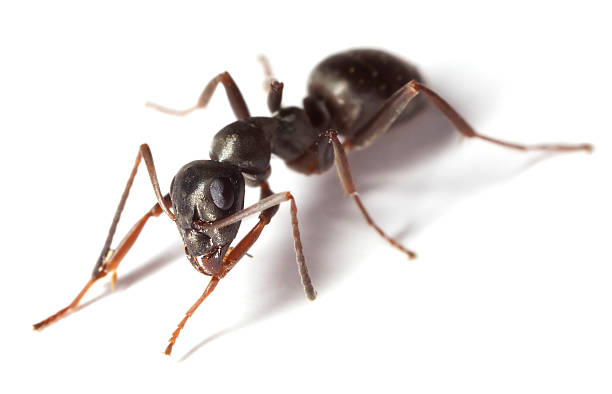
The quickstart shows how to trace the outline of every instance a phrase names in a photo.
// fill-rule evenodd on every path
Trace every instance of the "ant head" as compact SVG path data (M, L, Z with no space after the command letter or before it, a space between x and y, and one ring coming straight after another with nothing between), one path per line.
M194 228L194 222L199 221L207 223L219 220L237 212L243 208L244 194L244 180L242 174L238 168L230 164L206 160L192 161L180 169L172 181L170 189L172 203L176 218L177 226L185 245L187 255L194 267L203 273L210 275L219 274L221 267L222 261L240 226L240 221L224 227L204 230Z

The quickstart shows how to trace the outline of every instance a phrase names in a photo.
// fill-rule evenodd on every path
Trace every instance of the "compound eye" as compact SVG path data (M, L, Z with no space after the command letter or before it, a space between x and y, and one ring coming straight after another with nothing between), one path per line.
M209 188L212 199L214 203L218 208L223 210L227 210L233 206L235 197L234 196L234 187L232 183L229 178L215 178L211 183Z

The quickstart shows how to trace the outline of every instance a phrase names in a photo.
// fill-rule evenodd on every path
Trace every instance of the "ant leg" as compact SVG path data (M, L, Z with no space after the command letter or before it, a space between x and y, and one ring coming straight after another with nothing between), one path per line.
M186 322L200 305L212 292L215 289L221 278L214 275L209 282L206 288L203 293L193 306L189 309L184 317L178 325L177 329L173 333L165 351L165 355L170 355L174 344Z
M247 105L238 87L229 73L227 71L219 74L208 83L204 89L197 102L193 107L182 110L177 110L165 107L155 103L148 102L144 105L164 113L177 116L185 116L197 109L202 109L206 107L212 96L218 84L222 83L224 87L230 104L235 115L239 120L249 117L250 115Z
M259 221L253 228L224 258L223 272L222 276L226 275L248 251L252 245L256 242L265 226L270 223L271 220L278 210L279 206L276 205L261 212L259 216ZM272 196L273 194L267 182L264 182L261 186L260 200Z
M297 210L292 196L288 193L272 194L268 184L264 183L261 190L262 200L258 203L246 209L252 210L247 215L260 212L259 221L241 241L224 256L222 272L217 276L212 277L204 292L194 305L190 308L173 333L165 350L165 355L170 355L173 347L178 337L186 322L200 305L212 292L216 287L220 280L237 264L240 259L246 255L251 246L257 241L264 227L270 223L271 219L277 211L279 203L290 199L292 204L291 209L293 229L294 232L296 252L301 275L307 297L312 301L316 296L316 292L313 287L305 265L301 244L299 240L299 231L297 227ZM210 228L222 227L232 223L226 223L222 225L216 225L219 221L211 224ZM300 259L303 264L300 266Z
M266 93L267 93L270 87L272 82L276 80L274 76L273 75L272 69L270 63L268 59L265 55L259 55L257 58L261 65L264 73L265 78L263 84L263 88Z
M394 239L389 236L373 221L360 199L355 185L352 176L350 167L343 144L339 141L336 130L328 130L318 135L319 141L323 138L327 139L333 146L334 154L334 161L339 179L345 192L352 197L367 223L384 239L392 246L407 255L410 260L416 258L416 254L412 251L404 247Z
M98 261L94 269L94 275L102 268L104 261L107 257L114 234L127 199L142 157L144 157L145 162L158 203L156 206L160 207L173 221L177 218L169 209L170 204L169 196L162 197L157 177L151 152L148 144L142 144L140 148L133 168L123 193L115 214L104 245L99 257Z
M297 207L294 197L288 192L282 192L269 195L253 205L215 222L209 223L194 219L193 228L197 230L205 230L223 227L238 222L251 215L263 211L263 219L260 216L260 220L268 220L275 212L273 209L285 201L290 201L290 209L292 229L298 269L302 282L306 296L310 300L314 300L317 296L307 269L300 236L297 214ZM230 257L237 256L242 250L239 245L232 250ZM255 237L252 242L256 241ZM266 223L260 226L265 226ZM244 253L249 249L247 248Z
M281 108L281 104L284 85L283 83L276 80L273 75L270 64L268 60L264 55L259 55L258 59L261 64L264 71L265 76L264 85L264 89L268 95L267 102L268 107L271 113L277 112Z
M158 217L163 212L169 215L172 220L175 220L175 216L169 210L168 206L171 204L169 195L162 197L160 191L154 166L150 150L147 144L141 145L133 168L123 193L115 214L104 245L93 271L92 276L85 286L73 301L66 307L42 321L33 325L34 329L38 330L47 326L76 308L85 294L95 282L111 273L111 282L113 289L116 282L116 271L119 264L123 258L131 248L150 217ZM115 251L110 248L114 234L142 157L144 157L145 161L158 201L128 232L119 244Z
M385 133L396 120L410 101L420 93L424 94L448 119L463 136L471 138L478 138L507 148L525 151L535 150L544 151L572 151L583 150L591 153L593 147L589 144L549 144L525 145L501 140L477 133L449 104L437 94L418 82L413 80L405 85L393 94L383 105L379 111L368 124L355 134L354 138L345 145L350 148L364 148L370 145L376 138Z
M116 282L116 271L119 264L136 240L144 226L150 217L157 217L163 212L158 203L142 217L130 230L115 250L109 249L100 266L96 265L96 268L91 278L73 301L66 307L42 321L33 325L34 330L39 330L46 327L77 307L82 298L95 282L104 277L109 273L112 274L111 278L112 282ZM111 284L114 290L114 283ZM168 200L170 196L166 196Z
M277 112L281 107L282 97L284 85L282 82L278 82L277 80L273 80L270 84L267 100L267 104L269 109L271 113Z

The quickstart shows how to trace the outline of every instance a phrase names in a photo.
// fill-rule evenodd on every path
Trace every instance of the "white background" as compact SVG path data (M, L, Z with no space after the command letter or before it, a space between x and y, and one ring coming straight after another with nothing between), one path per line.
M7 2L0 6L0 108L2 192L2 375L1 392L264 392L534 392L611 392L612 386L610 207L611 136L610 105L611 74L609 13L600 2L508 2L504 5L464 0L447 4L428 0L415 2L317 3L216 2L191 6L174 3ZM285 83L285 104L298 105L305 93L307 75L317 62L333 52L357 46L383 47L418 64L431 87L445 97L482 133L520 142L591 142L597 147L594 154L547 155L509 151L480 141L462 141L435 110L428 109L409 126L386 136L370 149L350 156L358 188L373 217L393 235L420 254L410 263L367 228L350 199L344 198L334 172L308 178L290 171L275 158L271 183L275 191L291 190L296 197L306 256L320 298L310 304L303 296L294 261L288 211L285 205L252 250L253 258L243 260L188 322L170 358L162 353L171 332L208 281L185 260L177 230L165 216L152 221L120 267L118 290L110 295L107 283L98 284L85 299L87 306L40 333L31 331L31 325L66 305L88 279L140 143L149 142L164 191L180 165L206 157L213 134L234 119L223 92L216 93L209 108L182 119L161 115L143 107L147 99L182 108L193 104L205 84L218 72L230 70L255 115L267 115L257 54L268 54L277 77ZM155 200L142 167L118 230L118 238ZM247 190L247 204L257 200L257 191ZM242 224L242 235L256 222L251 218Z

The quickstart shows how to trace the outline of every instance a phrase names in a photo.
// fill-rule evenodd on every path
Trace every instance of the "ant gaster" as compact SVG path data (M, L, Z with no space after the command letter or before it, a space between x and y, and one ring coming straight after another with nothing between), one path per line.
M313 300L316 294L308 274L299 234L296 202L289 192L273 194L266 180L270 174L270 159L272 153L283 159L290 168L305 174L322 173L335 164L340 181L347 194L351 196L367 223L390 244L412 258L416 255L387 235L371 218L358 196L345 151L366 148L398 121L410 119L422 106L414 98L421 94L444 114L459 133L466 137L478 138L508 148L519 150L564 151L593 150L590 144L569 145L559 144L525 145L503 141L479 134L442 98L422 84L422 78L417 69L399 58L379 50L358 49L339 53L326 58L312 71L308 84L308 95L303 101L303 107L281 107L283 84L275 80L265 59L261 59L267 76L269 117L252 117L240 91L228 72L221 73L209 82L194 107L181 111L174 110L151 103L146 105L168 114L185 115L196 109L205 108L219 83L225 88L232 110L239 120L224 127L214 136L210 153L211 160L197 160L182 166L172 181L169 194L163 195L160 190L150 149L147 144L142 144L91 278L72 303L52 316L34 325L34 329L41 329L74 309L91 285L111 273L111 286L115 288L117 267L135 241L149 218L164 213L175 222L184 243L187 258L196 269L211 278L203 294L188 311L172 335L165 352L169 354L186 321L223 278L247 252L273 217L282 202L289 201L295 249L299 271L307 298ZM133 226L115 249L110 249L113 236L141 159L145 162L157 200L156 204ZM230 244L236 236L242 219L259 212L259 221L247 235L231 249ZM245 184L261 189L260 202L243 209Z

